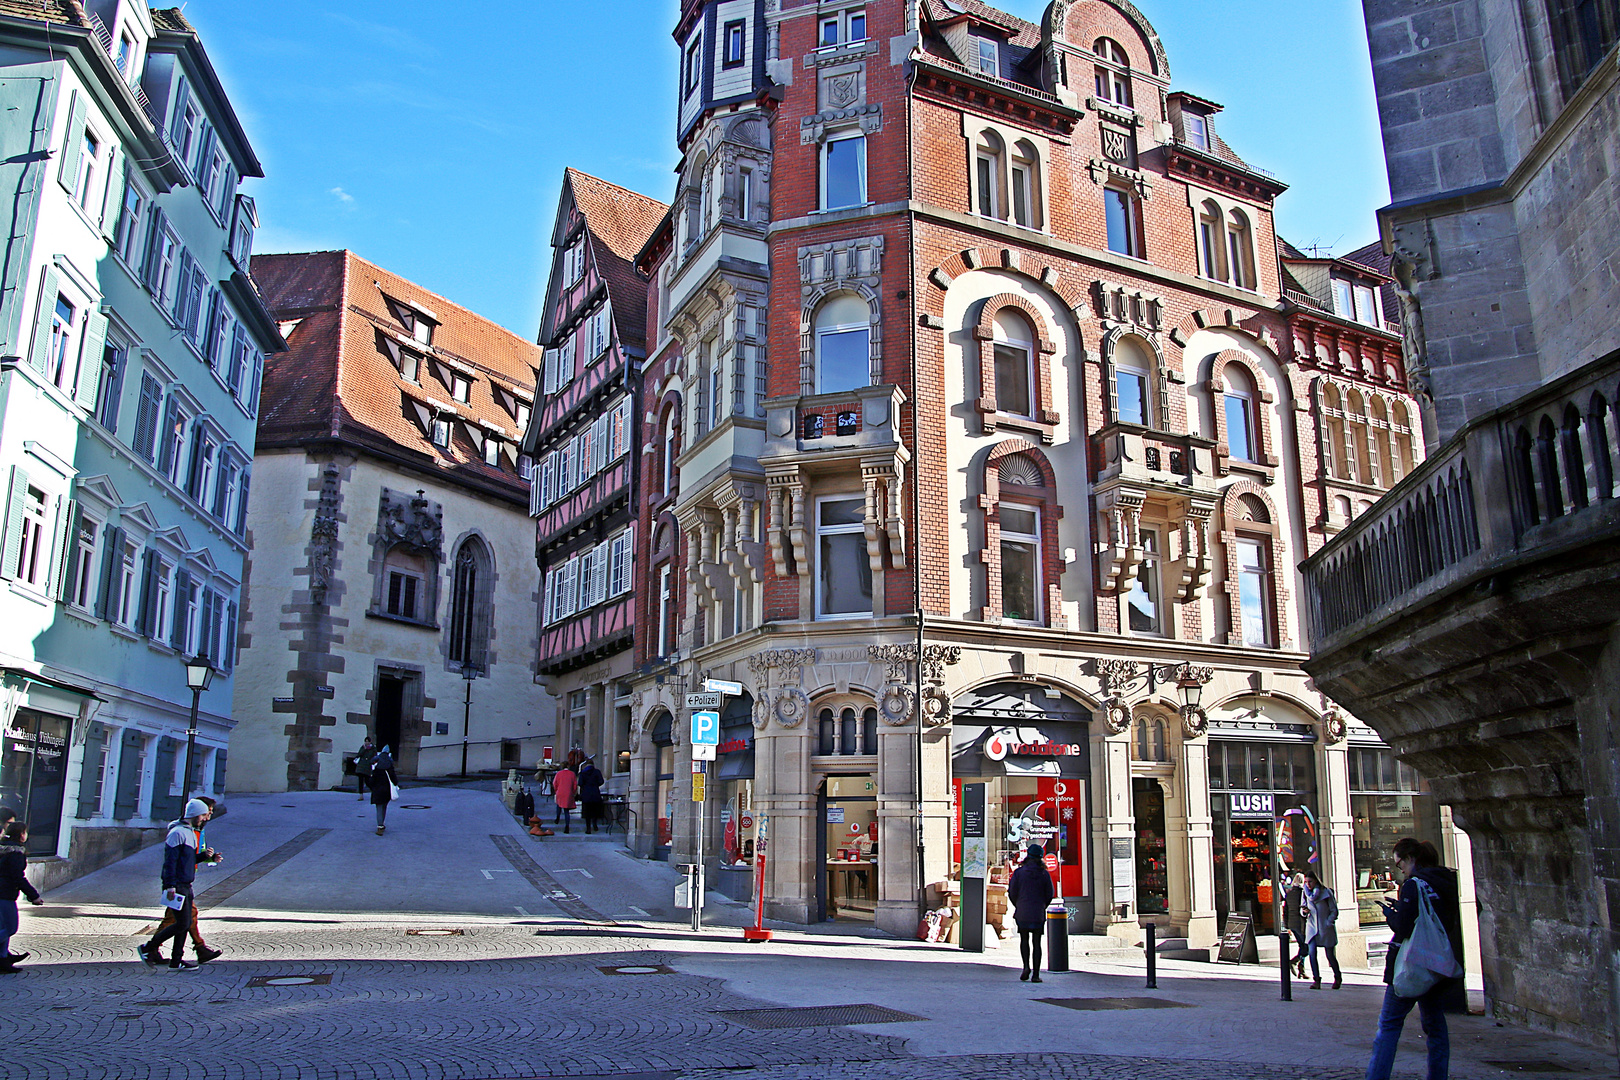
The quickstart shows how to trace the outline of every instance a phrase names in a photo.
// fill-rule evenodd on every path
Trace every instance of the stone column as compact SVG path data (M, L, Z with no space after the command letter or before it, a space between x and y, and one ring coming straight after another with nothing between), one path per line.
M1207 736L1182 741L1181 787L1187 819L1186 868L1188 887L1187 935L1189 948L1203 948L1217 944L1220 936L1215 905L1214 858L1214 834L1210 803Z
M1134 884L1135 835L1130 763L1130 727L1116 735L1106 735L1106 728L1098 724L1091 738L1093 873L1093 887L1096 907L1094 921L1097 931L1136 944L1140 935ZM1129 879L1116 883L1114 877L1113 846L1116 840L1125 842L1130 853L1132 872ZM1120 905L1128 905L1126 916L1117 915Z
M1190 869L1189 818L1189 802L1185 790L1185 765L1184 760L1171 776L1160 778L1159 782L1164 793L1165 813L1165 858L1167 880L1169 919L1172 926L1185 931L1192 917L1192 885Z
M1322 855L1322 866L1317 872L1339 899L1339 917L1336 924L1339 940L1336 952L1341 964L1348 967L1363 968L1367 965L1366 936L1360 929L1356 890L1354 855L1354 823L1350 805L1347 748L1344 743L1329 745L1322 743L1319 748L1317 762L1321 799L1319 807L1318 837Z
M903 938L914 934L921 911L921 898L918 887L916 791L917 748L914 711L912 725L896 729L880 723L877 782L878 864L878 896L875 918L877 928Z
M816 795L809 766L811 740L806 721L792 729L784 729L774 718L767 729L758 733L755 752L756 804L758 812L769 816L766 876L766 918L807 924L813 916L816 877L823 869L816 865Z

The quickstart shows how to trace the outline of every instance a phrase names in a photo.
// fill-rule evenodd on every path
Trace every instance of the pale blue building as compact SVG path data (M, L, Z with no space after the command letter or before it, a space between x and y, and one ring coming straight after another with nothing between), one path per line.
M179 813L186 793L222 795L224 787L246 539L245 522L263 356L285 346L248 273L256 215L239 182L263 172L196 33L177 10L153 10L126 0L0 0L0 197L12 228L0 244L0 658L0 801L31 823L31 876L44 884L83 872L138 846ZM206 657L217 671L201 697L190 775L185 774L191 701L184 663Z

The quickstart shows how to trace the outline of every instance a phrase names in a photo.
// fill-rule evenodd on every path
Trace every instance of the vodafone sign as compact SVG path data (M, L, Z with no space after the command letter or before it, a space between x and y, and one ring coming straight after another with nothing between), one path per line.
M1036 742L1017 742L1014 735L1005 730L991 732L985 742L983 752L990 761L1002 761L1009 756L1079 756L1082 752L1081 745L1046 741Z

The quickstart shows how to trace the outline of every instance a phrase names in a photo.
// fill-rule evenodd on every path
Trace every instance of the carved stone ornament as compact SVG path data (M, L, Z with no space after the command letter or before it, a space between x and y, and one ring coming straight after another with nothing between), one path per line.
M631 725L629 733L629 743L628 747L629 751L633 756L639 754L643 737L642 724L638 718L637 722Z
M763 697L757 697L752 703L752 724L756 730L763 730L768 724L770 715L772 710L770 701Z
M923 723L929 727L937 727L950 722L952 709L951 701L941 685L930 684L923 687L922 714Z
M1335 745L1344 741L1347 736L1347 723L1341 711L1336 707L1330 707L1324 714L1322 720L1322 728L1325 741L1328 745Z
M827 91L828 103L833 108L844 108L855 102L859 93L859 82L860 76L858 72L833 76L828 81Z
M903 725L910 717L914 706L915 694L911 687L896 683L889 685L878 698L879 713L885 722L893 726Z
M1194 739L1204 736L1208 729L1208 720L1207 715L1202 708L1194 707L1184 707L1181 713L1182 719L1182 728L1184 739Z
M785 688L779 691L775 699L774 710L778 721L784 728L794 728L803 723L809 715L810 705L808 695L797 686Z
M917 655L916 646L911 644L887 644L868 646L868 655L871 662L885 665L888 682L900 682L906 678L906 665L915 660Z
M925 645L922 654L922 674L925 681L933 683L944 683L944 667L954 665L960 661L962 648L954 645Z
M1130 155L1129 150L1129 139L1126 133L1105 127L1101 129L1102 144L1105 155L1112 160L1124 163L1128 163Z
M1130 707L1122 696L1115 694L1104 699L1106 727L1110 735L1120 735L1130 728L1132 720Z
M816 663L816 649L774 649L751 655L747 662L750 669L758 677L769 671L776 670L783 672L784 679L798 680L803 667Z
M401 545L442 560L443 525L442 521L443 511L440 505L427 499L423 490L418 489L415 497L407 500L403 494L386 488L382 491L377 534L389 546Z

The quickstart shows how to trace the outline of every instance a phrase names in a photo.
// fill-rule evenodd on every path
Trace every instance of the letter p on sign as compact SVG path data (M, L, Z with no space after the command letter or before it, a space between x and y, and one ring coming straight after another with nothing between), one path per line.
M715 711L694 711L692 715L692 744L697 745L717 745L719 741L720 723L719 713Z

